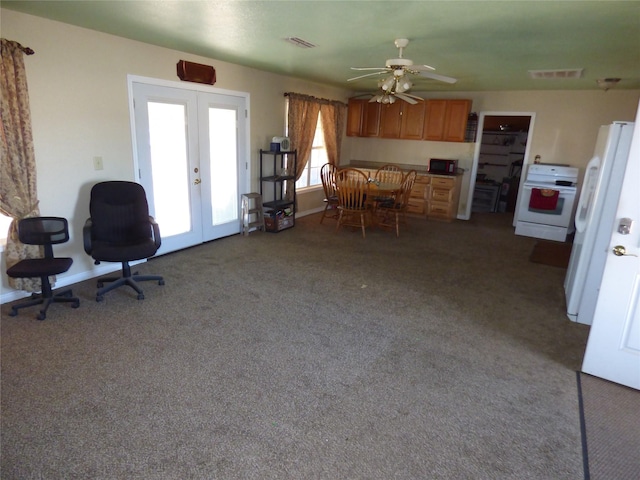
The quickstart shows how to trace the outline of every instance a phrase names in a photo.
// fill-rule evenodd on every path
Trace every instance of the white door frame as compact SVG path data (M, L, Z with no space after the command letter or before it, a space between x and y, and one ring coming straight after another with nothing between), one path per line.
M127 83L129 103L131 136L132 140L133 168L134 178L138 183L140 180L140 172L135 127L135 113L133 101L133 83L145 83L150 85L154 85L193 91L224 95L244 97L246 104L246 117L250 120L250 94L247 92L241 92L195 83L187 83L133 75L127 75ZM241 191L248 192L251 187L252 170L251 172L250 122L246 121L246 132L244 149L245 155L245 173L244 178L239 186Z
M482 136L484 128L484 120L486 116L529 116L531 120L529 125L528 134L519 186L518 192L522 190L522 185L525 179L525 167L528 163L531 147L531 139L535 121L536 112L516 112L490 111L480 112L478 123L478 131L476 137L474 155L470 175L470 179L466 209L463 215L457 217L461 219L469 220L471 216L473 197L475 187L482 140ZM515 226L515 221L516 215L514 214L513 226ZM517 204L515 211L517 213Z

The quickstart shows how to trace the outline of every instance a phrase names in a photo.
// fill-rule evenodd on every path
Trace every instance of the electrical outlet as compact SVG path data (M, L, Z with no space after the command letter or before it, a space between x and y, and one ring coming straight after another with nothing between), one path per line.
M94 169L97 170L103 170L104 166L103 165L103 158L100 156L95 156L93 159Z

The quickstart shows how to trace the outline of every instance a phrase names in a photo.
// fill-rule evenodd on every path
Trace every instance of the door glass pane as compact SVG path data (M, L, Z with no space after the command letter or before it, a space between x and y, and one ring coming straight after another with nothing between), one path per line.
M161 227L162 236L166 237L190 231L192 227L189 191L186 127L186 105L154 102L148 102L150 146L154 192L155 219Z
M211 186L212 218L212 225L218 225L233 221L238 218L238 197L237 192L238 186L237 159L236 110L210 107L209 112L210 168L211 175L210 182Z

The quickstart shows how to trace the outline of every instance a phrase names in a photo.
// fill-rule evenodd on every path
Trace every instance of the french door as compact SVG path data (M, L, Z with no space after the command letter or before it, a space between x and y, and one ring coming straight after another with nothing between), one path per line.
M131 86L133 101L133 121L139 180L146 190L151 213L160 226L162 245L157 254L167 253L240 232L239 191L247 189L247 142L246 96L242 94L234 95L225 91L221 93L146 83L133 81Z

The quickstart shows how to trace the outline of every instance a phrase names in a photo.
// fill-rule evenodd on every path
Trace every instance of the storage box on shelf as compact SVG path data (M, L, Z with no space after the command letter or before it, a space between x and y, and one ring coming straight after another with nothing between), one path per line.
M278 232L293 227L295 223L295 211L296 197L295 184L297 151L280 151L260 150L260 193L262 194L266 232Z
M265 230L269 232L276 232L293 227L294 225L294 218L292 213L290 209L284 209L286 210L270 211L266 212L264 218Z

